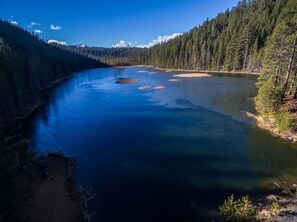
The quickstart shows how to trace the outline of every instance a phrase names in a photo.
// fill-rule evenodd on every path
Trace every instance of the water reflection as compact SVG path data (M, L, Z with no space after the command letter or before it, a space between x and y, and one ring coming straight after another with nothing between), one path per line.
M297 154L296 149L296 145L291 144L283 140L278 138L274 138L267 133L255 127L251 131L251 136L249 142L249 153L250 157L253 162L255 170L261 184L261 186L267 189L275 189L277 185L275 183L279 184L286 183L293 184L291 183L296 183L297 164L296 163Z

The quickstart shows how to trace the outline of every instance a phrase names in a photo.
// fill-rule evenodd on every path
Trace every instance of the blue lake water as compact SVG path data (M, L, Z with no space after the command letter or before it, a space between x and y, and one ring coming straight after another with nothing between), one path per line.
M252 98L256 93L256 77L219 74L203 78L182 78L174 77L177 72L166 72L147 67L132 67L128 68L107 68L90 70L76 74L73 78L62 83L47 94L47 102L31 119L24 130L33 148L40 152L55 151L62 150L66 155L78 157L77 178L79 183L90 186L96 190L97 196L90 204L91 210L97 213L94 217L93 221L122 222L166 222L209 221L217 216L218 205L229 195L233 194L237 196L247 194L254 196L263 194L276 187L273 183L293 182L297 173L297 146L273 137L264 131L255 127L245 115L246 111L253 112ZM116 84L116 79L121 77L138 78L140 82L132 84ZM166 90L159 91L151 89L143 91L138 88L144 86L161 86L165 86ZM182 80L174 82L168 80L174 78Z

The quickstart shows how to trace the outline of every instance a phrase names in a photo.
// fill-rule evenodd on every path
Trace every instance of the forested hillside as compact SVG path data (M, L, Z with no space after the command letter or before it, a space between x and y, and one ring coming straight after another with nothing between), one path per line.
M117 66L122 65L130 65L141 64L145 63L144 56L143 56L148 50L149 49L137 48L111 48L95 47L83 46L85 47L75 46L70 46L56 45L58 46L66 49L98 60L110 64L108 65L113 65Z
M279 16L284 7L286 6L287 0L243 0L235 7L231 11L227 10L226 12L220 14L214 19L205 21L201 26L195 28L183 35L164 44L158 45L150 49L149 52L143 55L146 64L152 65L157 67L166 68L204 70L213 70L242 71L259 72L262 64L265 45L268 37L272 34Z
M70 52L48 44L35 35L28 32L19 27L2 20L0 20L0 133L6 124L15 118L17 114L21 113L29 106L36 103L40 95L40 90L52 82L67 76L73 72L88 68L105 66L104 64L76 53Z

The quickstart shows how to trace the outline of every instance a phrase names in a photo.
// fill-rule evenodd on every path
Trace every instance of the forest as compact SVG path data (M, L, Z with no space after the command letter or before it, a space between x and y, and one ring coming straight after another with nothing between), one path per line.
M296 54L297 40L297 2L293 0L289 0L280 15L277 21L276 26L271 36L269 36L265 49L262 64L261 76L258 79L258 83L259 91L257 96L255 99L255 105L258 112L264 119L267 122L272 116L281 132L291 127L296 133L297 129L297 82L297 58Z
M215 70L259 72L264 56L264 50L268 37L272 34L277 22L279 16L286 5L287 0L253 0L247 1L245 0L238 3L237 7L220 14L215 18L210 20L207 19L201 26L195 28L183 35L166 43L154 47L149 50L148 54L145 55L147 63L162 68L169 68L193 70Z
M42 89L54 81L66 77L75 72L85 69L106 66L106 64L100 62L77 53L71 52L48 44L36 35L28 32L19 26L13 25L6 21L0 19L0 133L9 124L13 121L16 116L25 111L31 106L37 103L41 94Z

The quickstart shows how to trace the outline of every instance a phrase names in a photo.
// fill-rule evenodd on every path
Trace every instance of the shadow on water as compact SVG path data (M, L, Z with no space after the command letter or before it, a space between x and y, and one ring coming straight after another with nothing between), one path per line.
M296 183L297 167L296 160L297 158L296 145L290 143L282 139L272 137L269 133L262 130L253 126L251 132L251 136L249 142L249 155L254 164L254 168L259 170L255 172L260 172L264 173L267 177L263 177L263 175L258 175L261 186L267 189L271 189L276 188L275 183L279 184L286 183L291 184Z
M297 155L296 146L288 144L243 121L236 121L247 107L246 100L255 93L254 80L230 76L222 78L218 77L203 78L169 83L174 74L156 71L159 74L139 73L140 70L155 71L149 68L141 68L109 69L93 70L79 74L50 92L46 103L29 122L24 132L31 141L31 145L42 152L61 150L66 154L78 157L77 178L80 183L93 186L97 193L95 200L90 204L91 210L100 213L94 218L96 222L100 218L107 222L124 221L135 222L160 221L209 221L217 216L218 205L228 196L232 194L239 196L246 194L257 196L265 193L274 188L274 182L293 181L297 166ZM119 77L139 78L141 82L131 85L117 85L114 80ZM146 92L137 90L142 85L154 86L163 84L167 89L163 91L150 90Z

